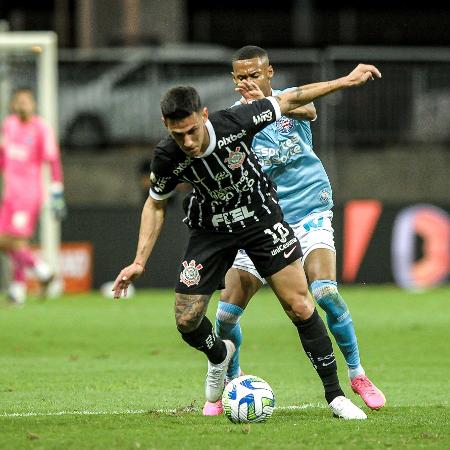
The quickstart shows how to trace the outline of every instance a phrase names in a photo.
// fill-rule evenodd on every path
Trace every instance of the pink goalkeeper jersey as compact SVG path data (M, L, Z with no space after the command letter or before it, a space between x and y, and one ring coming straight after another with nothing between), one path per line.
M34 115L28 122L24 123L15 115L10 115L3 121L0 150L0 167L3 172L3 202L13 201L28 206L41 204L43 197L43 189L41 171L42 166L45 161L50 164L52 181L62 183L62 170L59 151L53 132L43 119Z

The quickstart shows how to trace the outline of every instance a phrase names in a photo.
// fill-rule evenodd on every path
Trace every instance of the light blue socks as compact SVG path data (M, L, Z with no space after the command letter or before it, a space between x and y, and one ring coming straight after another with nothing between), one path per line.
M338 292L337 283L331 280L315 280L310 286L313 295L320 307L325 311L327 320L328 326L344 356L349 369L349 376L351 380L358 375L364 374L364 370L361 365L357 340L351 316L347 306L344 300Z
M240 375L239 359L240 347L242 340L242 333L239 320L244 311L241 307L221 301L219 301L216 317L215 327L217 335L222 339L228 339L232 341L236 347L236 351L231 359L227 373L227 379L232 379Z

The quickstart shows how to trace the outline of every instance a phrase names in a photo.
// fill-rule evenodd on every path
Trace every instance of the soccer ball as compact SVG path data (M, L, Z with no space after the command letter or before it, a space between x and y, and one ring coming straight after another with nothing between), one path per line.
M222 395L222 401L224 412L228 419L234 423L252 423L265 421L272 415L275 404L275 399L274 394L269 384L261 378L251 375L245 375L234 379L227 384Z

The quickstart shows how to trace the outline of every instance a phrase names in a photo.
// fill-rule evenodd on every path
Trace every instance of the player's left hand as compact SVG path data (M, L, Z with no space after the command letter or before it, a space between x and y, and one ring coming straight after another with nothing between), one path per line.
M122 296L126 297L128 288L128 286L144 272L144 267L140 264L134 262L123 269L119 274L115 280L112 290L114 293L114 298L118 299Z
M62 220L66 218L67 214L67 209L64 197L64 195L63 191L59 191L61 192L53 192L51 195L51 207L54 215L57 220Z
M235 91L239 92L242 96L244 100L243 104L244 103L249 103L252 101L264 98L265 97L262 91L254 81L242 80L236 86Z

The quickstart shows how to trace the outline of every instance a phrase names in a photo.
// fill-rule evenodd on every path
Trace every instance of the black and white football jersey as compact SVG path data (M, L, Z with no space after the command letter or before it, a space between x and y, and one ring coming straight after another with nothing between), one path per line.
M230 232L244 228L253 223L261 221L268 214L282 214L277 201L276 186L263 171L251 147L254 135L271 123L275 122L281 115L278 103L272 96L254 102L215 112L210 115L206 125L210 140L208 148L201 157L190 157L182 151L170 135L157 145L153 155L150 194L155 200L164 200L174 193L177 183L189 182L193 189L183 202L186 215L185 222L190 228L200 228L212 231Z

